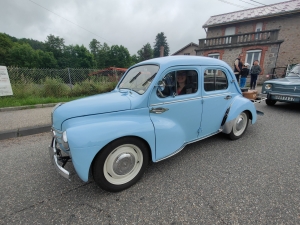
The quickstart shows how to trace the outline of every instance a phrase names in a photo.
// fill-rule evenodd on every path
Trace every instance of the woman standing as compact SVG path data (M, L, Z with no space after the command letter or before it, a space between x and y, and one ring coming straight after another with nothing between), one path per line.
M259 66L259 62L260 61L256 60L255 59L254 64L251 68L250 73L251 77L250 82L250 89L255 90L257 79L258 76L261 72L261 67Z

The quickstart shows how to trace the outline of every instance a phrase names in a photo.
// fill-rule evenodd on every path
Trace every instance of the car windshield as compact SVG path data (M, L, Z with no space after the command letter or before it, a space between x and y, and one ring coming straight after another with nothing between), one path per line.
M297 66L294 66L290 72L289 72L287 76L289 77L296 76L300 76L300 65L295 65Z
M138 66L133 68L128 71L126 75L121 82L118 87L120 89L129 89L136 92L141 95L145 93L155 76L160 68L156 65L141 65L143 66Z

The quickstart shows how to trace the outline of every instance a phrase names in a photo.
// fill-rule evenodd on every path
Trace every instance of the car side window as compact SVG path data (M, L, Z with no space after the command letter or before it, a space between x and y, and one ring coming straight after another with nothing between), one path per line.
M206 91L210 91L223 90L228 88L228 80L226 75L224 72L224 71L217 69L208 69L210 70L205 70L204 75L204 90Z
M157 93L158 97L166 97L171 96L176 97L174 96L180 95L191 94L197 92L198 88L198 75L197 71L193 70L177 70L175 71L170 72L161 80L163 81L165 86L163 91L159 91L158 89Z

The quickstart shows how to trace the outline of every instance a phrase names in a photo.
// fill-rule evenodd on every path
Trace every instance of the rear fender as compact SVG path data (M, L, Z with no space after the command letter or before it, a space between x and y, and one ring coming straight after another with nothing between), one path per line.
M238 115L244 111L248 112L249 118L250 119L252 124L256 123L257 117L256 109L253 103L248 99L241 96L236 96L230 106L229 113L227 114L227 118L223 126L221 126L222 132L228 134L231 132L234 122L234 121Z

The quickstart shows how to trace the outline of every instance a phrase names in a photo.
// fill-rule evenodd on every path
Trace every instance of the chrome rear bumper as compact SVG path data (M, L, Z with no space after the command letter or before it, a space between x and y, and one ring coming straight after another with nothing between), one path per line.
M71 180L71 178L72 174L61 166L59 163L59 158L62 156L58 155L58 151L61 151L56 149L56 143L55 138L52 138L51 144L50 144L48 148L51 162L54 166L60 175L61 175L65 178L69 180Z

